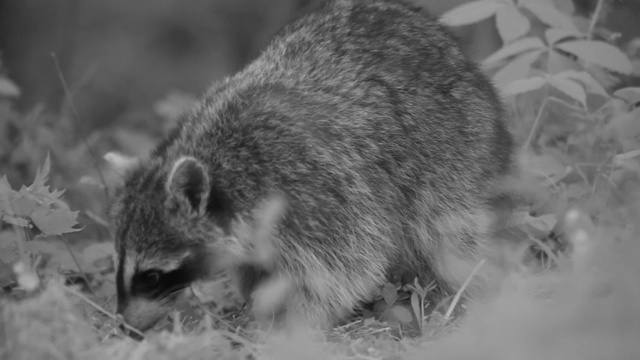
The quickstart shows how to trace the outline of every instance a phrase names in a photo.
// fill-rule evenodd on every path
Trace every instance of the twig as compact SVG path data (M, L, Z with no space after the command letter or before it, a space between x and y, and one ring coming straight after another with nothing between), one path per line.
M484 264L486 260L482 259L474 268L470 274L457 292L454 298L445 315L445 319L449 319L460 299L464 291L468 286L479 270Z
M601 12L602 12L603 7L604 3L604 0L598 0L598 2L594 11L591 18L587 34L587 40L592 40L594 30Z
M98 297L96 292L94 290L80 264L70 246L67 238L65 234L62 234L61 237L65 245L73 260L76 265L81 276L85 281L89 289L94 296Z
M80 133L80 137L87 149L90 155L93 159L92 163L96 170L103 186L103 190L107 198L110 198L109 190L103 173L98 165L96 160L98 157L92 146L90 145L86 135L83 130L82 126L80 126L80 117L72 99L68 86L63 74L56 54L53 51L51 54L59 79L73 115L76 121L76 124Z
M66 286L62 286L63 289L91 305L99 311L113 320L118 322L118 316L117 316L103 308L103 307L99 305L82 294L77 292L70 288ZM129 330L133 332L142 337L145 335L139 330L129 325L125 322L123 322L122 325Z
M548 90L549 86L548 83L545 87L544 99L539 109L530 132L523 146L523 150L528 149L531 144L540 124L541 118L544 110L548 101Z

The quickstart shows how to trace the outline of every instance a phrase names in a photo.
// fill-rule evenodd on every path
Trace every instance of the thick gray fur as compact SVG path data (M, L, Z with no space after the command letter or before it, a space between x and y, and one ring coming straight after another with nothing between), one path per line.
M237 74L214 85L168 137L128 175L114 208L119 258L119 308L124 314L135 296L146 296L144 292L131 290L123 262L130 255L136 274L148 269L144 266L175 257L184 262L190 280L207 276L222 256L233 252L238 258L224 264L237 273L240 284L249 294L260 278L281 275L290 281L293 309L309 320L328 327L345 318L357 304L370 299L391 269L402 268L427 281L434 279L446 290L456 290L483 255L495 215L490 203L499 195L500 181L512 171L512 141L505 124L503 109L492 85L466 57L447 30L425 11L400 1L364 0L335 0L285 27L256 60ZM286 210L270 241L273 251L270 268L248 270L250 259L224 248L230 237L242 240L241 228L254 222L255 211L273 194L283 194L287 202ZM190 172L204 169L209 190L202 193L195 191L203 182L189 183ZM148 327L162 311L143 317L128 316L133 326ZM190 171L175 170L174 163L187 156L196 160ZM181 175L178 186L170 186L169 172Z

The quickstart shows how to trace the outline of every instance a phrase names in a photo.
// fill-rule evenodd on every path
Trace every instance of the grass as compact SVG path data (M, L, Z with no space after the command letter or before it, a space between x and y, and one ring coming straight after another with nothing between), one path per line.
M206 313L202 320L190 325L175 321L172 329L149 333L144 341L137 342L121 335L116 322L75 290L67 288L58 281L51 281L37 294L18 302L2 301L2 332L0 358L7 359L304 359L612 359L636 358L640 353L640 273L638 233L630 233L626 239L600 238L576 231L572 240L574 248L569 267L541 272L515 271L505 277L499 291L487 298L467 303L465 314L450 321L429 321L422 336L398 338L393 326L375 321L359 319L335 329L329 334L323 334L293 323L280 330L259 330L251 327L235 328L230 322L225 326L214 326L217 320ZM576 251L576 241L582 242L580 251Z

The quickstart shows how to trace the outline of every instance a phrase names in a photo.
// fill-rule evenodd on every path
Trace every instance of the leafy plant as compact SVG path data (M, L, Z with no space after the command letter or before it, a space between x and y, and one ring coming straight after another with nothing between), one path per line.
M384 308L381 312L380 318L384 320L401 324L408 324L413 320L413 316L410 311L399 303L400 298L397 287L393 284L387 283L382 289L381 291L384 304Z
M5 266L21 260L17 273L27 273L43 258L39 257L45 252L60 259L59 253L66 254L66 250L62 252L46 240L52 237L58 237L81 229L76 227L78 212L70 210L67 204L62 200L63 190L51 190L47 182L50 170L50 159L48 155L42 168L38 169L33 183L29 186L23 186L18 190L12 189L5 175L0 179L0 224L9 224L13 226L12 236L9 231L3 231L0 240L0 262ZM7 285L9 280L6 273L5 278L0 280L0 285Z
M409 284L405 286L411 291L410 301L412 310L415 317L417 319L418 327L421 331L424 329L425 323L425 308L427 305L426 300L427 296L430 292L436 288L435 282L431 282L428 286L424 287L421 286L416 277L413 285Z
M427 300L430 292L434 290L436 286L434 282L425 287L421 286L416 277L413 284L406 284L402 286L398 283L386 283L380 290L380 298L374 304L372 313L365 313L365 317L373 316L390 325L395 328L406 330L411 333L417 334L421 334L427 322L427 317L425 313L425 308L428 304Z
M493 17L503 46L482 62L486 70L493 74L493 80L507 102L514 119L514 132L522 148L520 155L522 168L528 177L538 184L540 199L533 207L520 209L516 228L522 233L520 237L540 239L543 233L562 232L563 224L555 220L557 215L573 207L583 208L598 223L622 223L626 220L621 212L605 204L630 204L635 196L621 197L621 189L627 194L631 187L636 188L640 174L639 153L640 121L640 87L628 87L613 91L619 77L632 74L640 74L640 67L615 45L616 35L598 27L599 19L605 7L605 0L599 0L591 18L585 20L575 16L571 2L562 0L482 0L472 1L457 7L442 16L443 22L455 26L470 24Z
M562 12L554 6L555 2L550 0L481 0L470 2L455 8L443 15L442 20L452 26L466 25L494 16L497 28L504 45L482 62L488 70L498 69L493 76L493 80L505 96L513 96L536 90L545 90L544 104L549 99L563 103L570 102L567 107L588 112L588 95L596 96L608 103L613 100L604 87L593 75L602 77L602 70L613 73L628 75L634 72L634 65L624 53L615 46L605 41L593 39L594 28L599 14L595 13L589 27L585 29L576 25L570 15ZM530 17L542 24L542 29L535 34ZM547 94L550 89L556 90L566 98ZM626 90L638 94L638 88ZM528 139L524 147L530 145L532 139ZM540 113L544 110L545 106L541 106Z

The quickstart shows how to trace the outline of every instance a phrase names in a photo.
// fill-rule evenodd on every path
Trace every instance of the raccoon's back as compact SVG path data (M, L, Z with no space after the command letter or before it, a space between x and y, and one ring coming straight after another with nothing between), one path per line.
M403 178L421 178L425 181L403 184L410 187L424 186L426 182L465 188L469 191L486 191L486 184L510 170L512 147L511 137L506 128L501 103L491 83L464 55L454 39L443 26L424 11L400 1L362 0L336 0L329 2L318 11L284 28L261 57L235 79L238 88L249 88L258 83L268 85L262 98L268 109L285 108L299 127L303 127L317 139L325 140L324 146L328 149L336 146L340 159L355 154L375 171L383 170L402 182Z
M489 81L465 58L457 44L441 25L423 12L398 1L362 0L337 0L284 28L274 39L262 55L241 72L213 87L205 97L201 105L159 149L156 154L169 157L176 153L196 153L209 160L218 177L249 178L246 182L227 185L251 187L256 191L279 186L306 187L309 192L348 189L347 193L357 193L356 187L363 185L396 203L403 198L412 199L417 189L432 189L434 203L443 204L468 196L480 198L488 196L487 187L510 168L511 139L506 129L500 103Z

